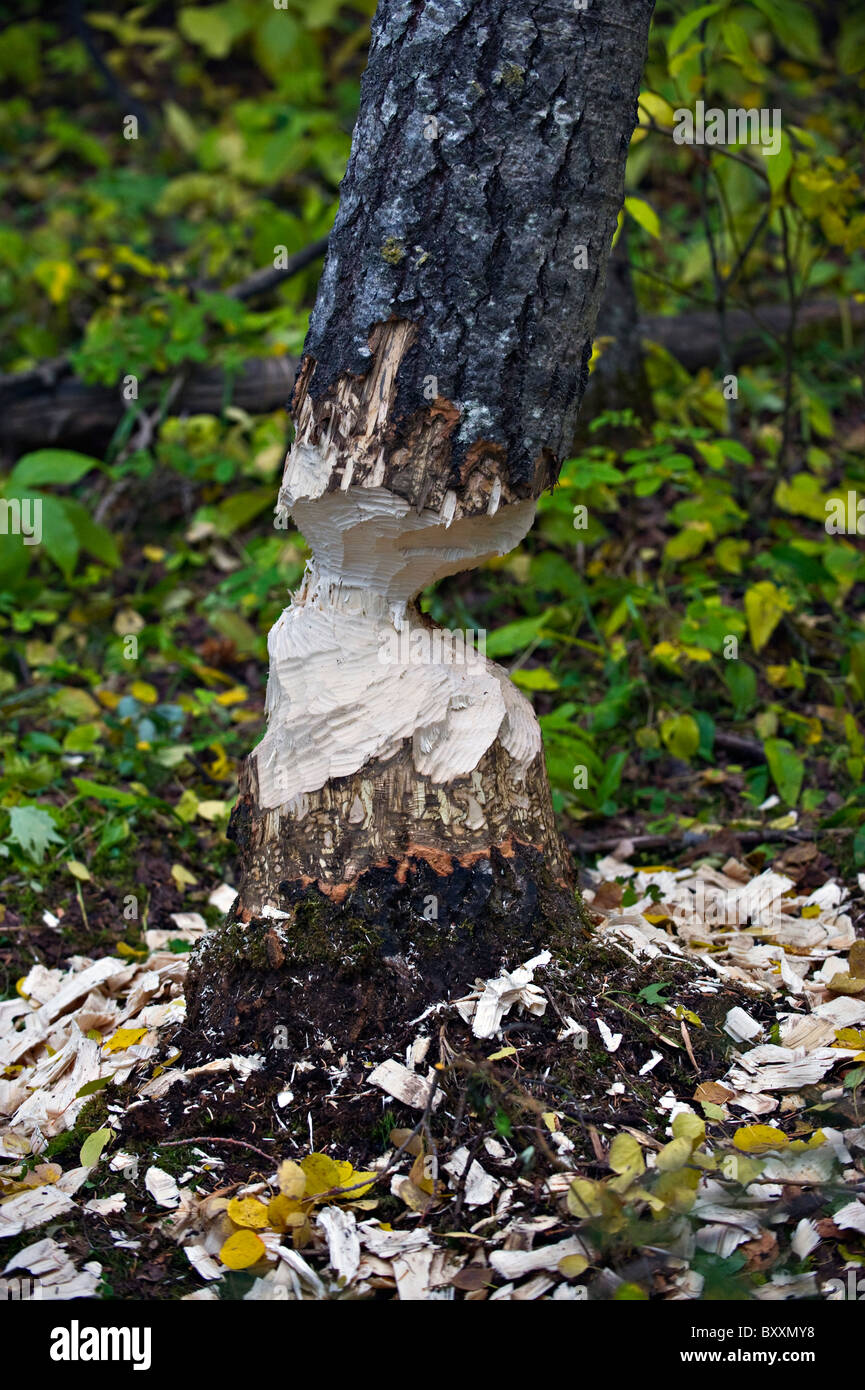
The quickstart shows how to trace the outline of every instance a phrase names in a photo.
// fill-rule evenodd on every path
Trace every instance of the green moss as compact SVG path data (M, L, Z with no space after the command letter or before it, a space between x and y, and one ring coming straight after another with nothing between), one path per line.
M80 1112L74 1127L55 1136L48 1142L44 1155L45 1160L53 1160L72 1151L76 1154L90 1134L104 1126L108 1119L108 1097L105 1092L98 1092L86 1103ZM116 1097L116 1093L112 1093L112 1102Z
M381 256L387 263L393 266L397 265L405 258L406 252L404 244L398 238L391 236L386 239L381 248Z
M511 89L520 88L524 85L525 75L525 69L514 62L510 62L503 65L493 79L495 85L501 84Z

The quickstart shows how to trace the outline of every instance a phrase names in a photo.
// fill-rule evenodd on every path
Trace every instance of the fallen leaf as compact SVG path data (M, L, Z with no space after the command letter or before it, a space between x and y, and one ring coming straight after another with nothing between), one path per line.
M267 1250L262 1240L251 1229L243 1229L235 1232L226 1239L219 1252L219 1257L223 1264L233 1271L246 1269L258 1263L266 1257Z

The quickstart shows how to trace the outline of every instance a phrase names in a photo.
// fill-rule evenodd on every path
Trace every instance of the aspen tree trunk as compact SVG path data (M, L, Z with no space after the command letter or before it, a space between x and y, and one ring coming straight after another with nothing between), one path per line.
M192 963L189 1023L214 1046L264 1044L277 1022L300 1040L314 1029L342 1043L363 1039L506 961L515 966L558 922L580 931L583 919L554 821L540 733L531 705L500 668L435 629L416 606L420 591L441 578L512 550L532 524L538 496L552 485L572 442L618 210L653 0L464 0L380 0L352 149L291 406L295 432L279 495L278 516L290 513L313 552L303 583L271 632L266 735L247 761L230 831L240 850L240 891L229 923L211 937Z

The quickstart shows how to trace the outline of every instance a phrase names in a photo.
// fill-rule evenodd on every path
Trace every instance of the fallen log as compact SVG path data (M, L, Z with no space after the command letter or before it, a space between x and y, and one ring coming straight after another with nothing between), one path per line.
M95 450L107 443L131 405L122 399L119 388L87 384L76 378L69 363L61 358L20 374L0 377L0 447L10 454L46 445L90 443ZM232 380L218 367L195 368L176 398L170 411L172 415L219 414L229 404L258 415L288 406L298 359L287 356L248 359Z
M27 372L0 376L0 448L11 457L24 450L55 444L105 446L130 405L121 398L119 389L81 382L65 359L53 359ZM249 359L232 382L219 367L194 368L170 409L172 415L217 414L229 404L258 415L287 406L293 387L298 360L284 356ZM691 372L717 364L720 348L717 319L712 310L695 310L676 316L645 316L641 323L642 339L659 344ZM789 323L789 308L783 305L766 305L757 310L758 323L748 310L731 310L727 318L731 355L735 367L771 358L776 349L772 339L782 339ZM819 299L801 307L797 317L798 342L807 342L822 333L861 335L865 325L865 304L850 300ZM634 404L630 392L619 401L623 383L605 382L603 408L614 408ZM250 278L256 294L272 288L285 275L268 269Z

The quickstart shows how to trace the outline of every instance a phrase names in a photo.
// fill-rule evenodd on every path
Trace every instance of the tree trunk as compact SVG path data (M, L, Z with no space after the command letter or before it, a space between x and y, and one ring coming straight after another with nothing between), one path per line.
M539 731L532 707L500 668L419 613L417 595L440 578L510 551L531 527L538 495L553 484L574 436L609 249L623 195L624 168L646 48L652 0L592 0L585 12L568 0L453 0L446 4L382 0L376 16L349 165L292 401L295 434L279 496L277 523L290 512L314 554L301 587L270 633L266 736L246 762L230 831L240 850L240 894L226 929L212 935L193 963L188 1019L199 1035L220 1048L265 1042L276 1024L299 1040L317 1028L338 1044L352 1044L508 960L514 965L555 927L578 931L584 920L556 830Z

